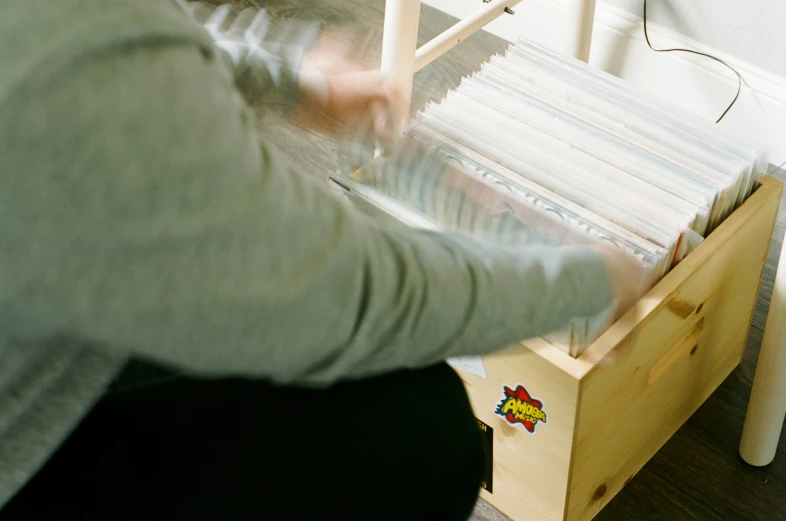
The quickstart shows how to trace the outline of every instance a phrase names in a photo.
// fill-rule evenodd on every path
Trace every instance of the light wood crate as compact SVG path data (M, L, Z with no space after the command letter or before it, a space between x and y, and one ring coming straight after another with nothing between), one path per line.
M595 517L687 420L741 362L783 189L781 182L767 177L755 193L699 246L581 356L575 359L540 339L526 341L501 354L484 357L485 378L459 370L479 420L493 431L493 466L492 493L482 489L481 496L515 521L588 521ZM541 402L546 422L538 422L532 434L521 424L512 424L494 410L505 400L503 385L514 391L521 384L532 398Z
M482 358L486 377L459 370L482 430L486 435L489 472L480 496L516 521L590 521L628 483L741 362L784 186L769 176L750 198L577 359L541 339L528 340L501 353ZM530 433L522 423L512 424L496 410L506 400L505 387L515 391L520 386L543 407L533 415L544 417ZM351 194L344 184L334 179L333 190L347 197L360 211L383 220L391 217Z

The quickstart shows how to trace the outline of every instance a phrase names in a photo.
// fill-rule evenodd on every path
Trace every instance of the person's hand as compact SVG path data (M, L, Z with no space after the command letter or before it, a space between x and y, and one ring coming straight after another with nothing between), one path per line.
M643 271L641 265L630 255L615 247L603 244L592 246L602 259L611 281L613 297L615 301L615 308L612 320L615 321L632 308L641 297L643 278Z
M351 134L357 139L376 138L387 148L393 148L405 121L403 97L382 72L364 67L362 63L352 60L337 41L325 38L305 55L299 77L300 96L296 119L301 125L336 137L343 133Z

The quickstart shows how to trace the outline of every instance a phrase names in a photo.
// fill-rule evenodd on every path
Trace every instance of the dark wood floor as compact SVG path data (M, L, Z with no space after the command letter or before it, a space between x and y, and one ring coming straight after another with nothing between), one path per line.
M781 443L781 452L771 467L760 469L750 468L738 457L738 446L773 282L786 222L781 211L772 247L744 362L694 416L596 519L600 521L749 521L786 521L786 440ZM318 17L331 26L343 26L355 34L356 47L372 60L378 58L381 43L384 0L327 0L304 2L298 0L244 1L237 0L238 4L262 4L279 17ZM479 33L416 75L413 98L416 109L431 100L438 100L464 76L473 72L490 56L505 49L506 43L485 33ZM323 180L336 169L336 147L327 140L285 124L273 111L261 115L261 123L269 136L292 160L296 166ZM424 5L419 38L422 43L454 23L455 19ZM507 519L482 501L476 510L474 521L495 521ZM786 181L785 172L777 172L776 176Z

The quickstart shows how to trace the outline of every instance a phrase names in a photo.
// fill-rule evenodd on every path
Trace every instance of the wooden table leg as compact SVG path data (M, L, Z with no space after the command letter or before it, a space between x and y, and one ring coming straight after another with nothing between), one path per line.
M777 269L773 293L757 366L740 446L740 454L747 463L754 466L765 466L772 462L776 453L786 413L786 330L783 326L786 322L786 259L786 240L781 253L781 261Z
M406 100L408 115L411 98L419 22L421 0L386 0L381 63L381 70L394 78L401 93Z
M568 21L568 25L565 37L566 39L566 46L565 50L568 55L576 58L585 62L589 60L596 8L596 0L570 0L568 3L568 9L567 13Z

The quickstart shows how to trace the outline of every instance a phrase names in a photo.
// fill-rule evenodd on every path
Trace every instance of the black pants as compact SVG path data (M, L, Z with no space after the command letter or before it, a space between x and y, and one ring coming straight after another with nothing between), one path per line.
M137 374L158 370L137 364L131 367L32 481L0 513L0 521L75 519L80 521L142 519L234 521L238 520L305 521L323 520L463 521L469 518L477 497L482 471L482 452L480 435L464 389L457 375L446 364L419 371L403 371L364 381L344 383L327 390L277 388L262 382L238 379L197 380L164 373L152 380Z

